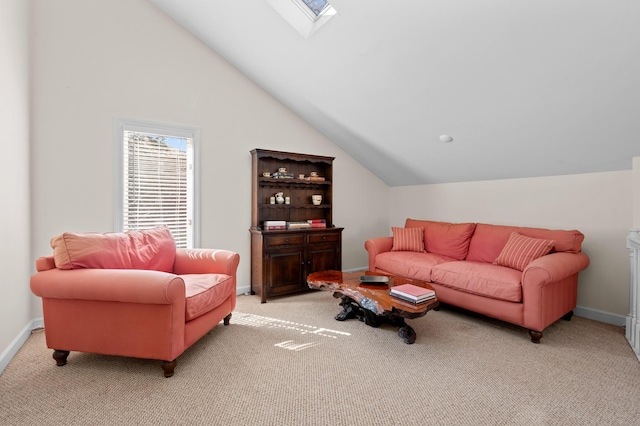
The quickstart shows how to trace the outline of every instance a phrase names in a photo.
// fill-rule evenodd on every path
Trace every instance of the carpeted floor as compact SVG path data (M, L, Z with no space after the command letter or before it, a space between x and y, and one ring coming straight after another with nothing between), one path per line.
M337 322L333 318L340 310L337 299L325 292L312 293L275 299L260 305L258 296L240 296L230 326L219 325L179 358L174 378L164 378L158 361L72 353L66 366L57 368L45 344L43 331L36 331L0 376L0 425L64 424L69 425L487 425L626 425L640 423L640 363L628 345L623 329L578 317L552 325L546 331L541 344L532 344L525 329L462 311L445 308L409 322L419 335L413 345L404 344L392 326L372 328L356 320Z

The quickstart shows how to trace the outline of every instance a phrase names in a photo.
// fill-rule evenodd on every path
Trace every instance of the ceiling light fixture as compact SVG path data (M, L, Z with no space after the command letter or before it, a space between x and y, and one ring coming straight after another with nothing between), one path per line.
M440 141L445 142L452 142L453 140L453 138L449 135L442 135L439 137Z

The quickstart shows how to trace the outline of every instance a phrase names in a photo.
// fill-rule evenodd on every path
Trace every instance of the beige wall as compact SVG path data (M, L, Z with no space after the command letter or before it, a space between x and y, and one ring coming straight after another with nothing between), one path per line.
M114 165L113 126L114 116L199 127L201 139L201 246L226 248L241 253L238 287L246 292L250 281L250 149L257 148L283 150L336 157L334 171L335 225L344 227L343 265L346 270L367 265L364 239L387 231L388 214L377 202L387 198L388 187L335 145L250 81L146 0L123 0L96 2L77 0L35 0L34 32L33 185L33 242L35 255L50 254L49 238L63 231L109 231L113 229Z
M2 273L0 280L1 295L0 300L0 354L4 351L32 319L31 310L31 294L29 288L29 278L32 262L29 250L29 90L28 2L21 0L3 0L0 4L0 122L2 126L0 165L0 197L2 204L0 211L0 269Z
M578 306L591 309L626 316L628 307L629 259L625 240L632 221L632 171L610 172L563 176L462 183L412 186L392 188L390 220L392 226L402 225L407 217L457 222L477 222L562 229L578 229L586 235L582 250L591 257L591 265L581 273L579 279Z

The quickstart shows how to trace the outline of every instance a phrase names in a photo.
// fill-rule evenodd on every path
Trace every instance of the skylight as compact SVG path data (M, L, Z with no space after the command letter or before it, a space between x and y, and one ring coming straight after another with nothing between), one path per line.
M328 1L322 0L302 0L311 11L317 16L319 16L325 8L329 5Z
M336 14L335 10L327 0L267 0L285 20L305 38L307 38L327 22L332 17Z

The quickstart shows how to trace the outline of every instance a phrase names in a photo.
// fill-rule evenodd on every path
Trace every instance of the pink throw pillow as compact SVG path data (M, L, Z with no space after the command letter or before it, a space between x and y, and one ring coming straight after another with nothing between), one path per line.
M532 261L549 253L552 249L555 243L553 240L538 239L529 237L513 232L510 236L505 246L493 264L523 271L528 264Z
M423 239L424 233L423 228L408 228L392 227L393 237L393 245L391 251L404 251L425 252Z
M104 269L140 269L172 272L176 253L175 241L168 227L162 226L152 229L119 233L74 233L68 232L52 238L51 246L54 250L54 259L57 269L99 268Z

